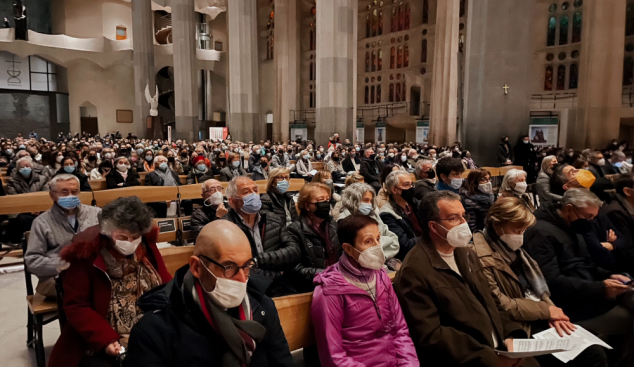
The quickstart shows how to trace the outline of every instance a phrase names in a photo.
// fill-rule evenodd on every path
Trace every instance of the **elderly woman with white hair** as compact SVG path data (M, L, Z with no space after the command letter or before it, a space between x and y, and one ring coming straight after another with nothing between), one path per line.
M135 303L145 293L172 279L156 246L158 228L153 225L151 211L136 197L115 199L104 207L98 217L99 225L91 227L76 235L71 244L62 250L60 258L70 264L69 268L61 274L64 293L63 309L68 321L61 330L61 335L53 349L48 366L56 367L97 366L119 366L118 357L127 345L130 331L143 315L143 311Z
M500 189L498 198L507 197L516 197L520 198L526 207L532 212L536 211L531 198L526 192L528 187L527 181L527 174L525 171L516 169L510 169L505 175Z
M261 194L262 211L267 212L275 213L282 219L286 227L299 218L295 205L292 194L287 192L290 187L290 170L287 168L279 167L273 169L269 172L269 176L266 188L266 193Z
M36 192L49 190L48 181L48 176L40 175L33 170L33 160L29 157L22 157L16 161L16 167L11 174L12 180L7 182L7 194L12 195Z
M536 183L536 188L539 199L541 204L561 200L562 196L551 193L550 188L550 178L553 173L553 169L558 163L556 156L552 155L543 158L540 171L537 178Z
M386 259L385 263L391 271L400 269L401 262L395 258L399 251L399 245L398 238L383 222L378 214L378 208L375 203L375 191L370 185L363 183L354 183L346 188L342 193L342 210L338 218L338 222L353 214L360 214L369 216L377 221L380 234L381 247Z
M302 150L296 163L296 169L297 173L303 177L308 181L311 181L313 174L310 172L313 171L313 167L311 163L311 157L308 150Z

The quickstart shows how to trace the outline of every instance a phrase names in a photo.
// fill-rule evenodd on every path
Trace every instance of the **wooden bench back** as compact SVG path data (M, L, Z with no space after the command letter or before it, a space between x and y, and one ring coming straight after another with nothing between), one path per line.
M290 192L295 192L300 191L303 186L305 185L306 181L303 179L293 179L293 177L290 181L290 186L288 190Z
M136 187L130 187L118 189L114 189L94 192L93 194L97 206L102 207L108 203L120 197L138 196L143 203L166 201L177 200L178 186L138 187Z
M320 171L323 170L324 166L324 163L322 162L311 162L311 164L314 170Z
M171 247L160 249L159 251L161 254L166 267L169 273L173 276L178 269L185 265L189 262L189 258L193 255L194 246L184 246L180 247Z
M297 350L315 344L314 329L310 312L313 293L303 293L305 294L292 295L283 297L273 298L279 315L280 322L291 351Z
M524 169L523 166L505 166L499 168L500 174L500 176L504 176L506 173L512 169L522 170Z
M173 242L177 240L177 236L178 224L175 218L153 218L153 224L159 227L159 234L156 242Z
M44 192L39 192L15 195L9 195L0 197L0 215L7 214L12 214L36 212L42 212L50 209L53 203L48 191ZM81 192L78 197L82 203L90 206L94 195L90 192Z
M88 181L93 192L95 191L99 191L106 190L107 188L106 179L96 179L94 180L90 180Z
M191 225L191 217L187 216L188 217L182 217L177 219L178 221L178 226L181 231L182 235L182 239L186 241L191 239L192 238Z
M178 190L180 194L181 198L181 200L194 199L201 199L202 191L202 184L192 184L190 185L183 185L178 187Z
M186 185L187 183L187 175L179 175L179 178L182 185Z
M484 169L490 172L491 176L491 177L495 177L500 176L500 168L492 167L481 167L481 169Z

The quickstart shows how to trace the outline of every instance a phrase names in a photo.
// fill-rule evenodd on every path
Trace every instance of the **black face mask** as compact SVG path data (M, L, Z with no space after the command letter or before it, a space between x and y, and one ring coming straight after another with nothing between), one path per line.
M336 162L340 161L339 160L339 157L332 157L332 160Z
M370 155L369 159L374 160L375 160L376 156L376 152L375 154Z
M96 161L97 157L96 159L96 156L90 156L89 155L88 160L92 162Z
M572 230L576 233L580 234L584 234L588 233L591 228L591 223L588 219L581 218L571 222L570 226Z
M425 173L428 177L428 179L434 179L436 176L435 171L432 169L429 170L429 171Z
M401 192L400 196L405 200L408 202L410 202L413 200L414 196L414 188L412 187L406 190L401 190Z
M168 157L167 160L168 158L168 162L172 163L176 160L175 159L174 157Z
M329 217L330 211L330 205L329 201L321 201L323 202L319 202L315 203L316 209L316 210L314 214L315 216L321 219L326 219Z
M266 168L268 164L266 163L268 162L261 162L261 166L262 168Z

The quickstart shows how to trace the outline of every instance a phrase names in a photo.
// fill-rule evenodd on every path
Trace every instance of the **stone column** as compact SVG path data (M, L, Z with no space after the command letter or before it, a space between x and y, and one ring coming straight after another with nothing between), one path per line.
M457 118L457 103L458 81L459 76L458 69L459 31L459 0L442 0L437 2L437 17L435 33L431 99L429 142L436 145L450 145L456 140Z
M162 126L157 126L152 129L146 129L146 119L150 114L150 106L145 97L145 89L148 84L151 96L155 96L154 47L153 42L154 38L153 19L153 13L151 7L151 0L138 0L132 2L133 64L134 68L135 88L135 99L134 122L136 134L139 138L145 137L150 138L155 138L161 134Z
M353 114L356 103L354 96L354 86L356 82L356 75L355 71L357 40L355 36L356 32L358 12L358 0L320 0L317 6L316 21L317 42L316 47L316 119L315 140L317 144L326 144L330 136L338 132L342 141L346 139L354 140L354 127L355 119Z
M194 0L172 0L172 27L174 71L175 115L175 128L172 132L172 139L186 139L191 142L197 137L200 123L198 115L199 109L199 102L198 83L199 77L196 67L196 32L197 18L194 6Z
M479 0L476 6L469 6L466 38L465 64L463 145L468 147L479 166L499 166L496 157L498 144L502 135L508 135L513 146L519 136L528 132L531 92L534 76L532 72L533 49L531 22L535 1ZM509 85L508 94L504 92L505 83ZM491 31L494 24L496 29L509 31ZM450 145L454 140L447 140Z
M276 82L275 103L273 115L273 140L285 141L289 139L289 123L290 115L289 111L298 109L299 103L299 88L300 76L299 61L300 57L297 0L276 0L275 5L275 39L274 57L276 68Z
M619 138L621 109L625 27L625 20L626 2L621 0L587 0L583 2L582 41L580 56L580 63L579 84L576 126L571 128L575 130L574 139L568 139L568 146L580 150L587 148L602 148L612 139Z
M266 135L265 121L259 118L259 99L257 37L257 21L256 0L232 0L227 2L228 35L229 39L228 52L229 58L228 62L229 66L228 74L229 82L229 131L233 140L246 141L265 139Z

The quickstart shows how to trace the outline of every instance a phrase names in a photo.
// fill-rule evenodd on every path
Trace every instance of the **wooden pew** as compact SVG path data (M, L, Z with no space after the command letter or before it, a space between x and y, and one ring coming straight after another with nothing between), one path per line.
M138 186L136 187L131 187L99 191L93 193L97 206L102 207L108 203L120 197L138 196L143 203L177 200L178 186L161 186L157 187L151 186Z
M173 242L177 240L177 222L175 218L154 218L153 221L154 225L158 226L159 230L159 234L156 242Z
M2 175L0 178L2 182L3 185L5 185L13 179L9 176Z
M202 191L202 184L192 184L190 185L186 185L178 186L178 192L180 193L181 199L181 200L194 199L201 199Z
M465 179L466 179L471 171L470 169L466 169L462 174L462 178Z
M171 247L160 249L159 251L161 254L166 267L169 273L173 276L178 269L185 265L189 263L189 259L193 254L194 246L184 246L180 247Z
M44 192L40 192L14 195L9 195L0 197L0 215L9 214L14 214L36 212L42 212L50 209L53 203L48 191ZM82 203L87 205L91 205L93 198L93 193L89 192L81 192L78 197Z
M187 216L188 217L182 217L177 219L178 223L178 226L181 232L182 238L185 241L192 239L191 224L191 217Z
M311 162L311 164L314 170L320 171L324 169L324 163L322 162Z
M187 183L187 175L179 175L179 178L182 185L186 185Z
M492 167L481 167L481 169L484 169L490 172L491 176L491 177L495 177L500 176L500 168Z
M315 344L314 329L310 312L313 293L305 293L304 294L292 295L283 297L273 298L279 315L280 322L291 351L297 350Z
M302 187L306 184L306 181L305 180L301 178L297 179L292 179L294 178L290 179L290 186L288 190L290 192L295 192L300 191Z
M88 181L90 185L93 192L96 191L106 190L107 188L106 179L97 179L95 180L90 180Z
M525 169L521 166L505 166L499 168L500 174L500 176L504 176L509 170L514 169L522 170Z

